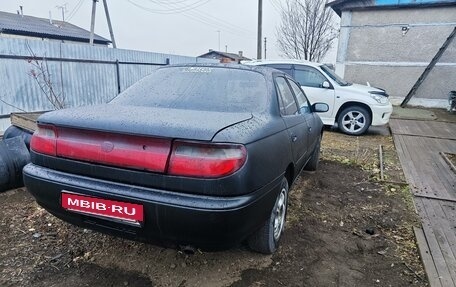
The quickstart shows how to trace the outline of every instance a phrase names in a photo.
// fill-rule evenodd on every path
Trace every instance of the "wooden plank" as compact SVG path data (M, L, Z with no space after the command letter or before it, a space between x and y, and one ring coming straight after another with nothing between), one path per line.
M431 139L422 137L414 138L407 136L402 136L394 135L395 141L397 147L398 155L408 182L411 184L413 193L434 197L451 198L456 199L456 188L455 190L456 175L453 174L439 154L439 150L448 150L448 147L454 147L456 150L456 142L452 141Z
M449 197L456 199L456 175L447 164L444 159L436 154L434 154L435 161L435 165L436 169L434 170L434 174L436 174L440 180L440 182L442 186L446 191L448 193Z
M442 197L456 198L456 192L454 189L454 182L456 182L456 178L451 174L451 170L446 166L444 161L439 155L437 150L441 148L438 140L434 141L424 140L422 142L423 146L427 147L425 151L422 147L423 153L426 151L429 157L429 161L423 164L429 167L427 173L428 187L435 190L438 195ZM451 179L452 175L455 179Z
M431 205L429 203L430 199L421 199L421 211L420 213L423 225L423 230L435 265L439 276L440 281L443 286L454 287L456 284L453 280L448 266L446 260L449 256L448 251L448 247L445 243L444 238L441 231L438 226L435 226L433 220L436 217Z
M414 196L419 197L430 199L445 201L452 202L456 202L456 199L452 198L446 198L433 196L429 195L421 194L414 194Z
M398 119L390 120L390 127L393 134L402 135L418 136L456 140L456 133L454 132L456 129L456 123L447 122L431 121L409 120Z
M401 164L403 167L403 171L407 181L413 189L417 187L415 180L420 178L413 167L413 163L410 155L406 145L404 141L404 136L398 135L394 135L393 137Z
M423 263L429 283L431 287L441 287L442 285L439 279L439 276L429 249L429 247L422 229L414 227L414 231L416 240L420 254L421 259Z
M417 155L412 159L418 172L424 188L426 189L428 193L435 195L437 197L442 197L444 198L449 197L445 189L441 188L441 183L436 177L435 170L436 168L435 163L432 158L432 147L426 147L426 142L424 137L417 138L413 138L407 137L408 141L416 145L414 152Z
M36 121L39 116L45 112L35 112L33 113L12 113L10 119L11 117L11 124L18 127L22 128L31 132L34 132L37 128Z
M440 154L442 150L446 150L446 145L444 140L431 140L427 139L424 143L426 147L429 147L428 150L432 150L432 162L434 166L433 174L437 175L439 186L435 186L439 188L445 189L449 196L456 199L456 185L455 187L456 179L456 175L451 169L444 159ZM456 141L453 144L455 150L456 148Z
M452 124L418 121L406 121L394 120L390 126L397 151L404 173L412 191L415 195L414 201L416 209L421 219L423 228L420 234L419 229L415 231L421 255L431 286L456 286L456 192L455 188L456 177L440 154L440 152L456 153L456 132L456 125Z
M433 211L435 216L434 220L432 220L434 228L440 231L440 237L438 237L439 243L451 276L454 283L456 287L456 234L449 221L441 205L441 202L434 200L428 200L429 206Z
M452 227L451 229L455 232L456 232L456 205L455 203L447 202L443 202L441 205L442 208L448 221Z
M439 189L430 189L429 183L429 179L428 175L430 171L428 165L429 159L426 153L420 150L422 147L422 143L420 143L419 138L412 138L408 136L403 136L404 143L408 156L409 157L405 160L406 164L406 168L411 175L412 175L410 179L416 189L414 190L416 194L417 190L422 194L432 196L444 196L436 194L432 192Z

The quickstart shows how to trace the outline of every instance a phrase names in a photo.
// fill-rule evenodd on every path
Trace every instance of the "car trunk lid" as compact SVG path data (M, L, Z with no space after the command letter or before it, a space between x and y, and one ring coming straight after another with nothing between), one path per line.
M82 130L86 130L108 132L122 134L138 135L172 139L177 138L204 141L210 141L218 131L235 124L252 118L251 113L233 113L210 111L204 111L173 109L153 107L123 106L111 104L60 110L44 114L38 120L39 123L69 128L76 128Z

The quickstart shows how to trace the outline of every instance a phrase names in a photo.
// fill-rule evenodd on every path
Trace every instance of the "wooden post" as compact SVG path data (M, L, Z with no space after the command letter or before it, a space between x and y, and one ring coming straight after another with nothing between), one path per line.
M380 178L382 182L384 179L384 172L383 155L383 149L382 145L379 145L379 157L380 173Z
M434 67L454 38L456 35L456 27L455 27L452 32L438 51L427 67L425 69L422 74L418 79L407 95L403 101L400 106L404 108L412 97L413 97L420 86Z

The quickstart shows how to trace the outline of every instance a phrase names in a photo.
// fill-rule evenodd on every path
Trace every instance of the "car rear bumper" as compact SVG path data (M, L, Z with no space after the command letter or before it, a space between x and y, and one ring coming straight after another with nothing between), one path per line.
M280 188L280 177L261 189L246 195L233 197L222 197L185 194L106 181L57 171L32 164L28 164L23 170L25 186L35 198L38 204L57 217L72 224L136 240L193 245L204 248L225 248L240 242L260 227L269 216ZM101 218L68 211L61 205L62 190L82 195L142 205L144 210L144 220L141 226L133 226Z
M372 112L372 121L371 125L373 126L377 126L384 125L388 123L393 110L392 104L390 103L387 105L373 105L371 106Z

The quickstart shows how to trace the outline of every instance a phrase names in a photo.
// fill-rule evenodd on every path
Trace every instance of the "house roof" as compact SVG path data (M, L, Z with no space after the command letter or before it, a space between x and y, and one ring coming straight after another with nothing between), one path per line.
M197 57L210 58L211 58L211 55L218 55L222 57L229 58L235 61L246 60L250 60L249 58L242 56L239 55L239 54L224 52L213 50L199 56Z
M90 36L90 32L75 25L65 22L53 20L53 24L50 23L49 19L41 18L30 16L22 15L0 11L0 33L17 35L38 37L45 38L67 40L85 42L89 43ZM109 44L111 41L95 34L94 37L94 42L98 44Z
M349 10L369 8L370 9L378 8L385 9L392 9L414 7L446 6L452 5L456 5L456 0L336 0L326 4L326 6L331 7L340 17L342 10Z

